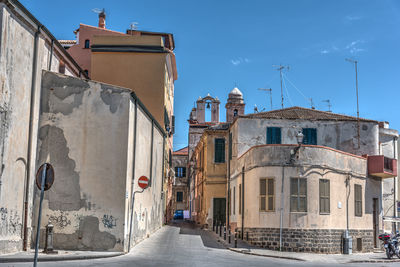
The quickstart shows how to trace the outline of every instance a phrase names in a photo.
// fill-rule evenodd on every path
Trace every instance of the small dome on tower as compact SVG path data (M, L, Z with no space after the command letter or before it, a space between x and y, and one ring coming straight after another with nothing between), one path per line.
M231 95L238 95L243 96L242 92L236 87L234 88L233 88L231 92L230 91L229 95L233 94Z

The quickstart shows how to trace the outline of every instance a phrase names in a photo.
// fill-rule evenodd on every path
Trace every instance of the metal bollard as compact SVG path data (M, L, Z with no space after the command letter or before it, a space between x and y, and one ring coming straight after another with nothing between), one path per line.
M219 236L222 237L222 223L220 223Z
M226 240L226 225L224 223L224 240Z
M48 224L46 227L46 234L44 251L42 252L49 254L55 254L59 252L55 251L54 252L53 245L53 237L54 231L53 233L54 228L54 224L53 226L50 220L49 220Z
M215 220L213 220L213 228L212 228L214 232L215 230Z
M228 233L228 242L230 245L231 241L231 231L229 226Z
M216 234L218 234L219 222L217 220L216 227Z
M249 234L250 233L246 232L246 239L248 242L249 238Z
M235 234L234 247L237 248L237 228L235 228Z

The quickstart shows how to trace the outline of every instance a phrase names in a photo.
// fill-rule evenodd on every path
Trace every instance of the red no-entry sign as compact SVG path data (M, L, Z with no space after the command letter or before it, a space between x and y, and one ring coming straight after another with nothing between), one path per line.
M138 183L139 187L143 188L141 189L145 189L147 188L149 183L149 179L145 176L141 176L138 180Z

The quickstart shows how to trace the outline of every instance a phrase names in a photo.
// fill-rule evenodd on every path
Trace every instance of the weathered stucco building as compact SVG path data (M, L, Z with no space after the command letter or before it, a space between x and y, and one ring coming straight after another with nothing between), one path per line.
M329 253L340 253L342 249L342 236L347 228L353 239L353 251L370 251L379 245L377 238L378 232L383 230L383 215L382 188L386 178L397 176L397 160L381 155L379 147L383 131L388 132L393 136L397 136L397 131L382 128L377 121L362 119L357 124L357 118L311 109L294 107L285 109L239 116L232 124L229 130L231 155L228 170L230 198L229 202L230 212L230 227L240 230L242 238L247 238L250 243L267 248L291 251L307 251ZM300 136L304 137L302 143L298 144ZM360 125L360 135L358 135L358 125Z
M192 110L189 121L189 156L190 162L189 166L190 174L190 206L192 219L201 225L210 226L214 223L225 223L226 219L226 214L227 178L226 174L227 166L227 145L229 124L238 116L244 114L245 104L243 100L243 95L236 86L229 94L226 105L226 123L219 122L219 106L220 102L217 98L213 98L209 95L203 98L197 99L197 107ZM205 112L206 108L211 108L211 122L205 122Z
M187 170L188 162L188 146L181 149L173 152L172 157L172 167L175 173L168 178L168 186L167 209L167 221L173 220L174 212L177 210L183 210L181 211L189 210L188 195L188 174Z
M36 148L38 132L39 105L41 82L41 70L49 70L75 76L80 76L83 72L71 57L57 41L51 33L17 1L9 0L0 0L0 7L0 253L7 253L19 251L30 246L32 207L34 180L36 169Z
M130 90L110 85L44 72L42 82L40 124L39 122L38 165L48 161L54 167L56 180L53 186L45 195L42 225L42 232L49 219L54 223L54 247L61 249L128 251L137 242L161 227L163 215L162 206L163 160L165 132L136 96ZM150 186L142 193L137 193L133 197L135 191L140 191L136 180L143 175L150 179Z

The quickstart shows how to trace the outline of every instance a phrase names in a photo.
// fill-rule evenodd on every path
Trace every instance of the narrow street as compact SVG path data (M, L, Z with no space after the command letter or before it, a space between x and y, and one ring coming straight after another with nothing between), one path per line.
M202 230L191 224L179 222L162 228L155 233L149 238L140 243L127 255L111 258L91 260L50 262L39 262L38 266L175 266L227 266L231 267L238 266L321 266L321 263L313 263L293 260L279 259L248 255L241 254L227 250L217 241L211 232ZM33 263L7 263L0 266L31 266ZM385 263L379 264L352 264L349 266L389 266ZM323 264L323 266L337 266L337 264Z

